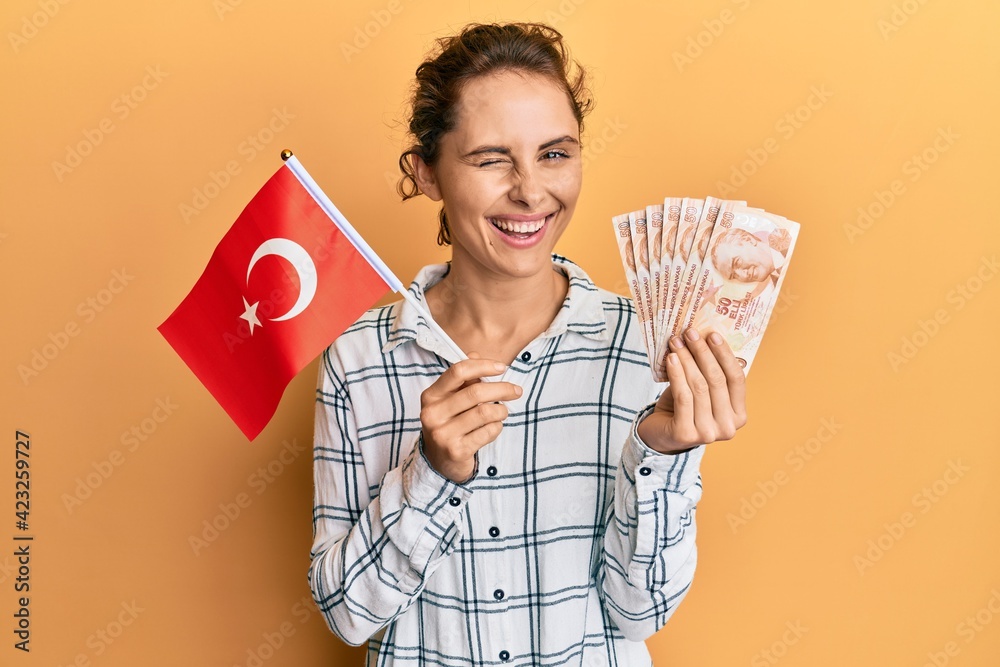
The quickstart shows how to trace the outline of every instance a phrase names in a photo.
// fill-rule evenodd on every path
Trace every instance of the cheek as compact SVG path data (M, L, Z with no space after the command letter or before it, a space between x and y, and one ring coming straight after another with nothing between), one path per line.
M574 205L579 196L582 186L582 170L578 164L572 167L568 167L557 171L553 174L550 184L550 189L554 195L560 199L566 207L570 207Z
M446 210L453 216L477 216L484 212L497 198L499 193L503 191L501 175L482 173L449 179L442 189L445 199Z
M770 253L768 249L763 247L758 247L758 261L760 265L765 267L769 267L773 265L772 259Z

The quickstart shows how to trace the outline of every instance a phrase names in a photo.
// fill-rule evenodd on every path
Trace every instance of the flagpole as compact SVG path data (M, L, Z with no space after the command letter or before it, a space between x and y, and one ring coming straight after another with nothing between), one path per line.
M399 294L424 317L428 325L457 356L461 360L469 358L436 322L427 309L402 283L354 228L309 174L290 150L284 148L281 152L281 158L300 182L360 253L393 291Z

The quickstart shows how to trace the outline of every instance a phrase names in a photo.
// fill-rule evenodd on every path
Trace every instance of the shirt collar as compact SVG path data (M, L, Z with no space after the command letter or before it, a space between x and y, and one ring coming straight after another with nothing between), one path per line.
M569 285L567 293L561 309L547 329L539 336L543 338L558 336L568 331L596 340L607 340L609 335L601 296L597 287L579 266L567 258L553 253L552 258L553 269L561 272L568 277ZM407 341L415 341L421 346L449 360L453 355L428 324L424 315L405 299L397 304L397 315L382 350L384 354ZM427 265L420 270L410 284L409 292L426 308L425 291L444 277L450 269L450 263Z

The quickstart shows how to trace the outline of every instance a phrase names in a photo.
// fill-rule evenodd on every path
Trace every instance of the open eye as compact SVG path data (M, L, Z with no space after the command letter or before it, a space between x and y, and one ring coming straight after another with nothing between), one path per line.
M562 150L550 150L543 153L543 158L549 160L556 160L570 157L569 154Z

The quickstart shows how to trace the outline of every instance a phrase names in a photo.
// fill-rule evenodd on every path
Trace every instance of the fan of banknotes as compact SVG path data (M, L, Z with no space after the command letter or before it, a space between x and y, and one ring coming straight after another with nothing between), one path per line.
M694 326L701 333L713 328L725 338L745 371L749 370L781 288L801 225L781 216L748 206L745 201L667 197L663 203L613 217L613 224L629 286L638 315L654 381L667 382L665 361L670 337Z

